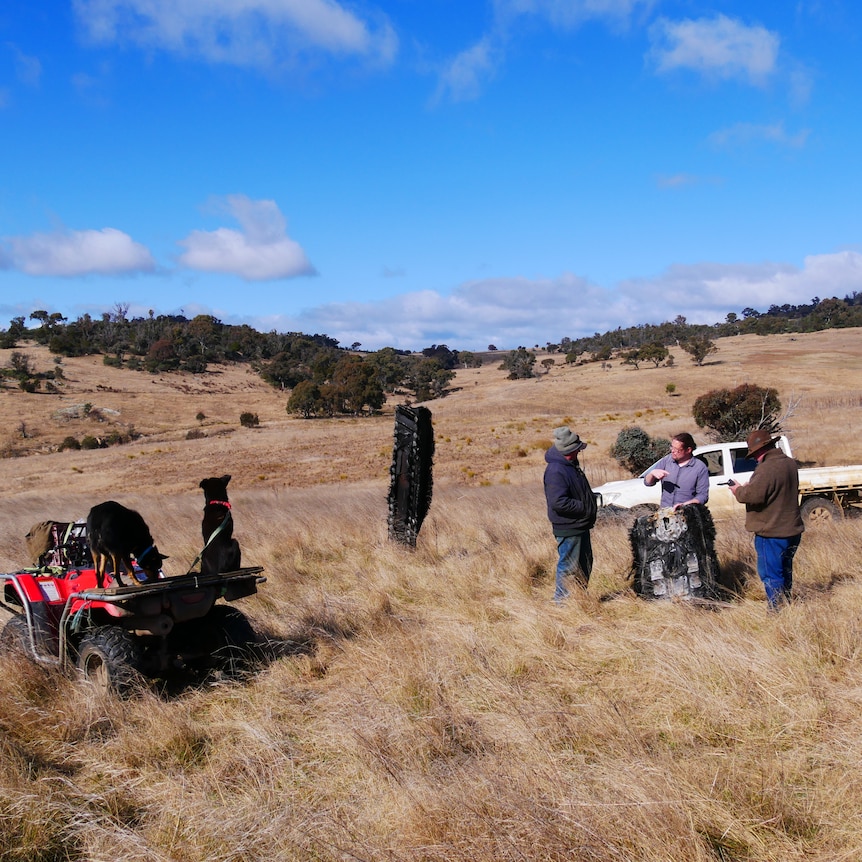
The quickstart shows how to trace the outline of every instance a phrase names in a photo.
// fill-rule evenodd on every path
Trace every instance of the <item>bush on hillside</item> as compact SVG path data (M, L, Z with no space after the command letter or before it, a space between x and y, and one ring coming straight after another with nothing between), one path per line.
M720 441L730 441L743 440L754 430L762 428L775 432L779 430L778 416L781 409L781 405L776 388L764 388L755 384L745 383L733 389L720 389L712 390L698 397L693 404L692 414L699 427L706 428L714 438Z
M669 441L664 438L651 438L648 433L638 426L629 426L620 431L610 451L611 456L634 475L639 475L661 458L668 454L669 448Z

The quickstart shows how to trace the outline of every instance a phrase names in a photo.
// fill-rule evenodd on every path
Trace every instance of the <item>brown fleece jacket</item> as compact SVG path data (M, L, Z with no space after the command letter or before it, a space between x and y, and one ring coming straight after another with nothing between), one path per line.
M746 530L766 538L785 538L801 534L804 529L798 502L798 470L796 462L779 449L775 448L768 451L754 471L749 482L737 489L736 499L746 505Z

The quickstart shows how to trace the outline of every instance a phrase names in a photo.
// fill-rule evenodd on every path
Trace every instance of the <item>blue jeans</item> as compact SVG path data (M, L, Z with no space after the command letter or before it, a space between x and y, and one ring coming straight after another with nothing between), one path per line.
M757 555L757 568L759 576L764 585L767 599L770 609L775 609L791 599L793 560L801 540L801 535L784 538L767 538L755 534L755 548Z
M574 575L582 587L586 588L593 565L593 559L590 534L589 530L585 530L573 536L556 537L559 557L556 573L556 585L554 597L555 601L561 602L568 596L569 592L566 586L566 581L569 576Z

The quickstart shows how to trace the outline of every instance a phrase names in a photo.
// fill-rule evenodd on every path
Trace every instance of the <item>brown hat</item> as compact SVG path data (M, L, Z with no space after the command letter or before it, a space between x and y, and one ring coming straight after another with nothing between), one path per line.
M748 436L746 441L748 448L747 457L752 457L757 454L762 450L775 444L777 439L773 437L772 433L765 429L757 429Z
M577 433L573 432L566 426L556 428L553 432L554 440L554 447L564 455L567 455L585 449L587 444L583 442Z

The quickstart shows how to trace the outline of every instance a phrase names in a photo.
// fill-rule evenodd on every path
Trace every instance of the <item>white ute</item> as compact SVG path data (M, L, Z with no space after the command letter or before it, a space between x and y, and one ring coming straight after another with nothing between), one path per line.
M862 465L836 467L804 468L799 470L800 501L803 518L809 523L843 518L845 511L862 504ZM735 509L744 514L744 506L737 503L727 485L730 478L740 483L747 483L757 462L746 457L747 445L743 442L709 444L696 448L693 455L704 462L708 468L710 489L708 507L714 515ZM650 468L638 478L609 482L593 489L600 507L635 510L632 514L640 514L658 509L661 495L660 482L651 487L645 485L642 478ZM789 441L782 434L777 444L788 456L793 457Z

